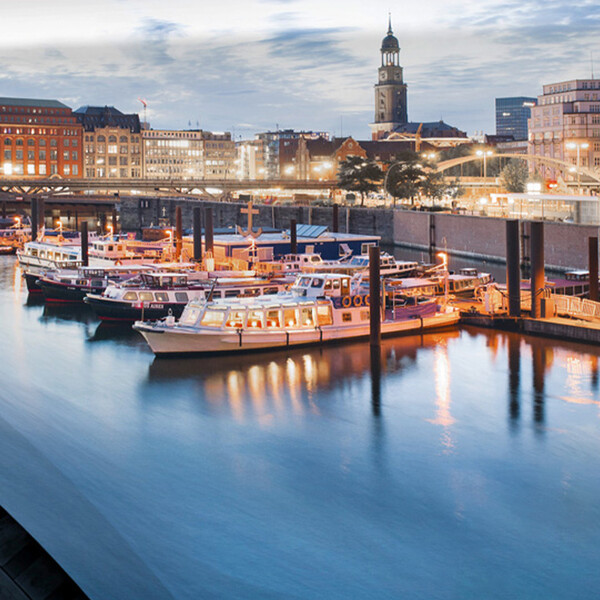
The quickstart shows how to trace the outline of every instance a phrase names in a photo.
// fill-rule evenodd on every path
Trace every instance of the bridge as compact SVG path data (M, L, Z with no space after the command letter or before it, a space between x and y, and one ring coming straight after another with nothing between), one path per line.
M310 181L289 179L263 180L209 179L187 180L145 179L122 179L62 178L30 179L5 178L0 180L0 192L25 195L45 195L88 194L101 191L117 194L135 191L174 195L182 195L201 194L215 199L226 196L233 191L247 191L262 190L266 191L285 190L304 192L328 192L337 186L337 180Z
M579 171L579 174L587 177L593 181L595 185L600 183L600 172L586 167L574 165L566 161L550 157L528 154L506 153L495 153L487 159L500 158L513 158L523 160L528 162L535 162L555 168L559 168L563 173L570 173ZM451 159L438 163L437 168L438 172L443 172L453 167L470 162L482 162L482 157L475 155L460 157ZM581 181L582 186L587 185L587 182Z

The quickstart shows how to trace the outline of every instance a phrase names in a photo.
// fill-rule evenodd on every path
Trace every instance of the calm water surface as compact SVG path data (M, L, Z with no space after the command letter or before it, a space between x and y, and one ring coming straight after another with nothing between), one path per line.
M600 402L597 348L473 330L387 340L382 347L381 379L372 378L368 345L362 344L217 359L155 360L140 336L127 330L100 326L90 313L29 304L12 257L0 257L0 503L38 539L93 599L200 598L402 598L419 599L596 598L600 584Z

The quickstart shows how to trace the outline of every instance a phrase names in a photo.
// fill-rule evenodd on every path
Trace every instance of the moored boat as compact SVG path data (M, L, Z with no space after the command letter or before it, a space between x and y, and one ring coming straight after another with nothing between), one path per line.
M361 338L369 335L371 302L368 294L361 294L359 285L355 285L349 276L341 274L324 273L299 276L289 292L255 298L226 298L210 301L199 299L189 302L178 322L172 315L156 323L137 321L133 328L141 333L154 353L160 356L265 350ZM456 309L439 304L435 298L410 295L403 305L392 308L382 308L381 335L396 335L456 325L460 316Z

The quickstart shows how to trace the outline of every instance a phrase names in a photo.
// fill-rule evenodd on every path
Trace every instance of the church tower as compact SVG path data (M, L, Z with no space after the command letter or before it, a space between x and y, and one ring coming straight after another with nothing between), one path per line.
M403 80L403 70L399 63L399 55L400 49L398 39L393 35L390 15L387 36L382 40L381 53L381 65L378 70L378 82L375 86L375 121L370 125L373 139L379 139L384 133L393 131L398 125L408 123L407 106L407 87Z

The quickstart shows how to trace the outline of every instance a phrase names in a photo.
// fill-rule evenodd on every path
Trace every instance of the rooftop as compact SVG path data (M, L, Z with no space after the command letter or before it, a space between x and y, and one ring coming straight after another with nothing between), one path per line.
M57 100L39 99L22 98L0 97L0 105L6 105L30 107L58 108L65 109L71 108Z

